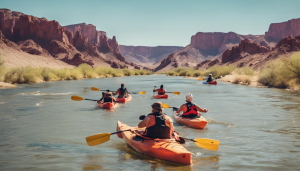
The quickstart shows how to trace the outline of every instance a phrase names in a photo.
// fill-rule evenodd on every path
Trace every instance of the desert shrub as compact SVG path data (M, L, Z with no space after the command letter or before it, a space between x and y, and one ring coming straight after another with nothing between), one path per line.
M199 70L195 70L192 75L194 77L196 77L203 76L203 72Z
M130 76L135 75L135 71L130 70L126 68L127 69L123 69L124 76Z
M3 61L0 55L0 81L3 81L5 75L7 71L7 69L4 63L4 59Z
M238 68L233 71L240 75L254 75L255 72L252 68L248 67L241 67L243 68Z
M82 79L84 77L80 70L81 69L76 68L72 68L70 71L70 75L74 81L75 80Z
M238 67L232 66L234 65L224 66L220 66L216 65L210 68L205 72L205 76L209 76L207 75L212 74L214 78L215 77L218 78L218 77L227 75L229 74L237 68Z
M12 68L5 74L4 81L10 83L20 83L18 84L26 83L30 84L31 83L36 83L41 76L39 72L36 72L39 70L34 68L27 66L29 67L13 68Z
M281 71L284 76L285 77L291 80L294 79L297 81L295 82L300 82L300 52L298 52L294 54L289 58L284 58L281 60L283 64L281 70Z
M177 76L177 73L173 70L169 70L171 71L167 71L166 74L168 76Z

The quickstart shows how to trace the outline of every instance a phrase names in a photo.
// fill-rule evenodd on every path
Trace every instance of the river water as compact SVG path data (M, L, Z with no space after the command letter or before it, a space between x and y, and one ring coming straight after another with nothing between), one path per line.
M178 77L169 77L162 75L152 75L148 76L139 76L111 78L88 79L73 81L49 82L26 85L21 85L13 89L0 89L0 170L28 170L32 171L39 170L136 170L300 170L300 94L277 89L251 87L220 82L216 85L205 85L200 81ZM111 135L111 140L100 145L90 147L86 144L85 137L99 133L114 132L118 120L132 126L136 126L139 122L138 117L142 114L148 114L151 110L150 105L157 100L152 98L152 90L154 85L158 86L163 83L167 91L181 91L180 95L169 94L169 99L160 101L174 107L178 107L185 102L185 94L190 93L194 94L194 100L200 107L210 109L202 115L209 121L206 129L202 130L188 128L178 124L174 121L175 130L183 137L190 138L207 138L220 140L219 151L211 151L200 148L193 143L184 145L192 154L193 166L188 166L164 161L141 155L125 145L124 141L115 135ZM116 90L122 82L126 82L126 86L130 92L146 91L145 95L134 94L132 101L121 105L113 111L109 111L97 108L95 102L86 100L80 101L73 101L69 98L74 95L92 99L99 99L102 93L89 90L92 86L101 89ZM172 109L163 110L167 115L172 116Z

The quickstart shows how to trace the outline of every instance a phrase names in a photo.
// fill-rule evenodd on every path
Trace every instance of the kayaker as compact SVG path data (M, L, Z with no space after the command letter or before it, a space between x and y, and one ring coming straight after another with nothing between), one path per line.
M198 117L196 116L201 116L201 114L197 112L208 112L208 109L204 108L204 109L201 108L197 105L193 103L192 104L193 96L193 95L189 93L189 94L186 95L186 102L188 103L181 105L181 106L177 112L175 113L180 114L181 111L183 111L182 117L191 118Z
M153 92L158 92L158 95L164 95L166 92L163 87L163 84L162 86L161 84L160 89L156 89L156 86L154 86Z
M171 118L163 113L163 107L161 102L155 102L155 103L151 105L152 109L152 112L145 117L138 125L139 129L140 128L146 127L145 131L143 134L143 136L151 138L168 139L172 138L172 134L174 131L173 122Z
M209 76L206 82L212 82L213 81L212 74L209 74Z
M118 97L119 98L127 98L128 96L128 92L126 88L124 87L125 85L125 83L122 83L121 86L122 87L118 89L114 94L114 95L119 94Z
M107 92L109 93L106 93L105 97L103 99L103 103L110 102L111 103L116 102L115 98L112 96L112 92Z

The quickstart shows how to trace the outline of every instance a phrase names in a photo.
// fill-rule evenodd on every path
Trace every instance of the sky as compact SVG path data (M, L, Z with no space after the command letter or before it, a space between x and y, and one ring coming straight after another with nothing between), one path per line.
M233 32L245 35L249 34L256 35L261 35L268 31L270 23L277 23L286 21L291 19L300 18L300 0L147 0L56 0L0 0L0 8L5 8L26 14L58 21L62 26L81 23L94 24L98 30L106 32L109 38L116 36L118 43L122 45L145 46L185 46L190 44L191 36L199 32Z

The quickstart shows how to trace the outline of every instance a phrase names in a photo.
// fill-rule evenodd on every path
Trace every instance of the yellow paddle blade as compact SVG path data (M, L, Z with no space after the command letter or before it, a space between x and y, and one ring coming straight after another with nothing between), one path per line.
M87 144L90 146L98 145L103 143L109 140L110 140L111 133L101 133L99 134L94 135L87 137L86 138Z
M70 97L72 98L71 99L76 101L80 101L84 99L85 98L83 98L79 96L74 95Z
M170 106L164 103L162 103L163 108L170 108Z
M145 94L146 92L145 91L141 91L141 92L138 93L140 94Z
M196 79L199 80L204 80L202 79Z
M202 148L216 151L218 150L219 142L218 140L207 139L203 138L198 138L200 139L194 139L194 143L198 146Z
M95 87L91 87L91 90L94 91L99 91L101 90Z
M178 95L180 95L180 92L173 92L173 94Z

